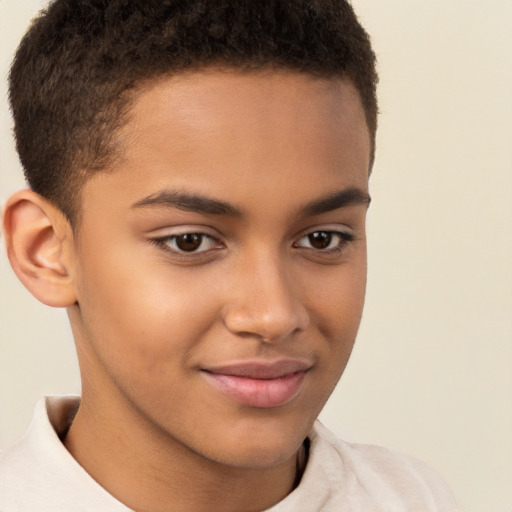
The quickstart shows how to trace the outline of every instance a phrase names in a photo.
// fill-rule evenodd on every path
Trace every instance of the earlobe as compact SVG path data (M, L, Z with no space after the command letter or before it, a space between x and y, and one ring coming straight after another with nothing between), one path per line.
M3 228L9 261L17 276L28 290L39 300L45 304L55 307L68 307L76 302L72 277L72 229L62 212L52 204L31 190L22 190L11 197L6 204L3 217Z

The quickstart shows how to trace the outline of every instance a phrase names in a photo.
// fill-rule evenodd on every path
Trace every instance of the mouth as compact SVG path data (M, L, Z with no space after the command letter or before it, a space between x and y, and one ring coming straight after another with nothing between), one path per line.
M307 372L311 369L311 365L305 362L296 360L288 360L271 363L261 362L249 362L222 366L204 369L203 372L209 383L226 396L244 405L257 408L275 408L291 402L301 391Z

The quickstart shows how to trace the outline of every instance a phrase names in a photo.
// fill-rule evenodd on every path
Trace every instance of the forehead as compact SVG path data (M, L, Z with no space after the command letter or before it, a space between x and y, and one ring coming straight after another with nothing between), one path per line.
M332 79L315 77L309 74L283 70L244 72L231 69L220 70L207 68L201 71L189 72L151 82L140 88L121 134L129 141L131 137L139 137L159 123L166 123L166 129L174 128L175 142L191 136L193 132L217 132L220 136L243 134L243 130L265 131L269 139L279 140L285 136L304 135L300 131L307 122L312 131L332 131L333 135L346 139L350 132L369 137L360 95L350 80L337 77Z
M144 83L137 89L136 99L133 104L132 111L134 117L156 106L162 106L162 100L177 111L181 108L186 109L193 104L203 110L221 111L227 116L236 116L244 110L249 111L256 103L260 109L266 104L263 114L273 111L279 106L296 110L299 104L305 110L314 105L324 115L336 108L347 112L350 107L357 108L364 116L364 112L358 91L349 79L337 76L330 78L312 75L308 73L282 69L246 70L226 67L228 68L206 68L198 70L191 70L169 76L162 76ZM212 103L212 98L218 101Z
M235 204L250 200L260 188L271 187L294 192L298 201L309 202L309 193L327 194L330 188L367 187L370 153L370 139L359 94L349 80L317 78L296 72L274 71L241 73L230 70L204 70L158 80L142 87L133 104L126 123L120 130L119 137L122 156L111 173L101 173L90 180L84 192L95 189L100 181L102 192L110 191L112 202L115 196L132 204L169 186L217 197Z

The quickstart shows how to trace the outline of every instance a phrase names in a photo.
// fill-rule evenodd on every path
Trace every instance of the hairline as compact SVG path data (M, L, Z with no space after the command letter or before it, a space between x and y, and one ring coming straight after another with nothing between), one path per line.
M73 230L79 233L80 229L82 209L82 196L83 190L87 183L99 173L122 172L122 164L125 153L123 147L125 139L121 136L123 129L127 127L131 120L132 113L139 98L159 85L184 76L212 72L240 75L293 74L307 76L313 79L339 81L350 83L357 94L363 111L370 144L370 158L368 176L371 175L375 157L375 149L376 129L372 130L369 123L368 111L364 104L361 92L354 80L346 73L331 73L305 69L301 69L272 62L256 65L250 61L237 65L222 62L205 64L197 63L185 68L160 73L146 77L142 77L135 81L133 86L124 88L111 104L113 111L111 116L113 128L107 131L107 136L111 138L110 149L110 154L105 165L94 169L94 161L76 170L81 176L75 199L75 206L70 216L57 205L68 220Z

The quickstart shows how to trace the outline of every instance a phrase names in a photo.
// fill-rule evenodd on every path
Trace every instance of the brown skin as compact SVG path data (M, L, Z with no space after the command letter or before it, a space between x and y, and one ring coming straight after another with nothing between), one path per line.
M293 488L297 452L344 370L355 340L363 306L366 276L365 201L359 201L322 213L305 211L305 206L336 192L354 188L367 194L370 142L360 98L349 81L320 79L292 72L257 72L243 75L233 71L206 70L160 81L142 90L120 135L126 155L110 172L94 175L83 188L81 222L75 234L58 210L29 190L16 194L7 204L4 223L9 255L15 271L30 290L44 303L68 308L79 357L83 388L82 403L64 444L75 458L105 489L129 507L140 512L189 511L260 511L283 499ZM259 408L241 404L212 386L203 371L213 366L242 361L271 361L296 358L310 365L298 394L279 407ZM182 210L167 204L136 207L132 206L166 189L204 196L232 205L239 216ZM206 233L193 252L177 253L183 238L155 244L154 239L189 233ZM327 250L311 244L310 233L349 232L353 241L332 234Z

